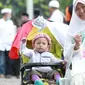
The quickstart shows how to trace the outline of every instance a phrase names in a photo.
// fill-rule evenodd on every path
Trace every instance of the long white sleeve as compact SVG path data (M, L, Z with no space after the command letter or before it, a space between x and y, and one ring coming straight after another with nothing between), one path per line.
M58 62L62 62L64 60L54 57L56 56L51 56L52 62L57 63Z
M28 57L31 57L32 53L32 50L27 48L26 45L26 43L22 43L21 41L20 52L20 53Z
M71 60L74 48L74 45L76 44L72 43L72 37L68 36L66 39L64 47L64 53L63 51L64 55L64 59L68 62Z

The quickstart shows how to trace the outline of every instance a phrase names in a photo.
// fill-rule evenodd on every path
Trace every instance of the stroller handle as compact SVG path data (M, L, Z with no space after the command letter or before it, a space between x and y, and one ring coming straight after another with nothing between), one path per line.
M24 71L26 69L31 69L33 67L43 66L46 67L44 66L49 66L57 68L63 68L64 64L62 62L58 62L56 63L29 63L22 65L21 69L19 70Z

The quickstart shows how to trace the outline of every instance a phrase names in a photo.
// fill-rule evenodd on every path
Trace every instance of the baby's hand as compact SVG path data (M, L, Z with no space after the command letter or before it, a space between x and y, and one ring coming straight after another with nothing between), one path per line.
M26 43L26 37L23 37L21 40L22 43Z
M68 63L64 60L63 59L62 64L66 64Z
M66 69L67 62L65 60L61 63L65 66L62 68Z

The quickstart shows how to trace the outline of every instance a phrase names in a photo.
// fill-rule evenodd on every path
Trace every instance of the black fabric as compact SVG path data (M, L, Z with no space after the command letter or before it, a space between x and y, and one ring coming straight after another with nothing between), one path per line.
M12 62L9 57L8 55L9 51L4 51L5 57L5 72L6 74L4 75L12 75Z
M70 5L69 7L69 11L70 15L72 15L73 7L73 5Z
M20 59L18 58L19 59L12 60L12 75L17 76L19 76L20 72Z

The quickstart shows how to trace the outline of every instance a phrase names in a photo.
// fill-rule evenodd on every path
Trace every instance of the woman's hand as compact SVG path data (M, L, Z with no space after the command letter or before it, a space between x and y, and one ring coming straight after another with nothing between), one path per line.
M79 34L74 36L75 43L74 50L78 50L80 47L82 40L82 36Z
M21 40L21 41L23 44L26 43L26 37L23 37Z

